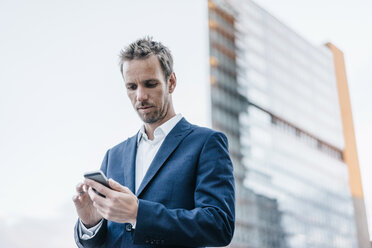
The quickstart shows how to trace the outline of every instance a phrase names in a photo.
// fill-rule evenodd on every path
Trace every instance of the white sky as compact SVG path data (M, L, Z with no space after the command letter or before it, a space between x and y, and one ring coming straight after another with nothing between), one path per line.
M134 134L139 128L141 123L132 108L127 96L118 65L118 55L121 48L136 39L149 34L164 42L173 52L178 83L174 96L176 111L182 113L189 121L206 125L206 106L205 88L208 81L207 31L207 12L206 3L199 0L177 1L125 1L121 0L105 2L96 0L63 0L59 1L39 0L32 1L0 0L0 9L0 159L2 178L0 185L0 247L74 247L72 228L77 218L71 198L76 184L81 180L84 172L99 168L106 150ZM189 13L193 13L193 19L187 19Z
M127 98L117 64L117 54L124 45L137 38L150 34L170 47L174 55L178 84L174 98L177 112L181 112L192 122L203 125L207 122L204 111L206 102L204 85L207 80L206 2L199 0L175 1L170 0L144 1L117 0L103 2L96 0L62 0L58 1L38 0L1 0L0 6L0 163L2 174L0 185L1 202L0 207L0 247L39 247L48 240L48 247L73 247L72 229L76 216L71 198L76 184L85 171L98 168L106 150L136 132L140 123ZM256 0L273 14L315 45L331 41L345 53L358 147L366 199L370 218L372 214L372 174L370 149L372 141L372 117L369 110L372 105L368 93L372 91L372 47L371 21L372 5L370 1L335 1Z

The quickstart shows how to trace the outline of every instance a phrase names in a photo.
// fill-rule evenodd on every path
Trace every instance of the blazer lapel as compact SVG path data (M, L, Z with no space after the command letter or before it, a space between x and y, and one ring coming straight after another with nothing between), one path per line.
M186 135L187 135L192 131L191 126L183 117L171 131L166 137L154 158L147 172L144 177L142 182L136 194L138 197L163 165L168 158L177 147Z
M140 134L138 133L134 136L129 139L126 146L126 150L124 153L123 163L124 165L124 172L125 186L126 186L133 192L135 192L135 166L136 162L137 144L137 136Z

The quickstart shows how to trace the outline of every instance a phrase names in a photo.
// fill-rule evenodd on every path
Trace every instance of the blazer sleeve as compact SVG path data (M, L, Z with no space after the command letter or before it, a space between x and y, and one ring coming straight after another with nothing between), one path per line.
M184 209L168 209L162 204L146 200L139 199L139 204L136 227L134 235L134 244L140 244L184 245L191 246L225 246L229 244L233 236L235 216L235 198L234 187L233 166L228 151L228 143L225 135L218 132L213 132L206 140L200 153L197 167L194 197L195 208L190 210Z
M104 219L104 220L101 227L100 228L97 232L95 236L90 239L86 240L84 240L80 239L79 232L78 227L79 229L79 221L77 221L77 222L74 229L74 234L75 242L79 248L94 248L105 247L104 244L106 240L107 230L107 220ZM109 149L105 155L102 163L100 168L106 175L107 171L107 165L109 153Z
M97 233L93 238L86 240L84 240L80 239L79 234L79 221L77 221L77 222L74 229L74 233L75 241L78 247L81 248L96 248L105 247L104 244L106 236L107 230L107 222L108 221L104 220L101 227L100 228Z

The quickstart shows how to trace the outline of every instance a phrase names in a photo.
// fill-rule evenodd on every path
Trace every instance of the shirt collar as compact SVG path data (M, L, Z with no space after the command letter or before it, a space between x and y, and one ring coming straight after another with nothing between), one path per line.
M154 130L154 140L157 137L161 136L166 137L169 133L176 125L182 118L182 114L179 113L158 127ZM139 131L139 133L137 137L137 142L138 144L141 139L143 136L146 140L148 139L147 135L145 131L145 127L146 126L142 125Z

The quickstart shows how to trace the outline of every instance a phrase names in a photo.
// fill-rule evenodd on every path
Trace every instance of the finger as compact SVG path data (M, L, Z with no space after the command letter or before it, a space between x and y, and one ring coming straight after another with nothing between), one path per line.
M117 191L127 193L131 193L131 191L126 187L117 182L111 178L109 180L109 184L111 188Z
M82 203L82 199L80 195L75 195L72 197L73 203L74 201L75 206L80 207Z
M99 195L95 192L94 191L92 187L89 187L88 192L90 198L93 202L93 203L97 204L102 207L106 206L105 205L106 199L103 197Z
M80 182L80 184L79 182L76 186L76 192L79 193L83 193L84 191L84 184Z
M89 179L85 179L84 182L87 185L95 189L102 194L106 196L109 196L111 192L111 189L110 189L103 185L93 180Z
M106 211L103 211L105 210L100 207L98 206L97 205L96 210L100 216L101 215L104 219L107 219L108 215L107 217Z
M100 204L96 202L93 202L93 205L98 212L99 209L100 213L104 213L108 211L107 210L105 206L103 206Z

